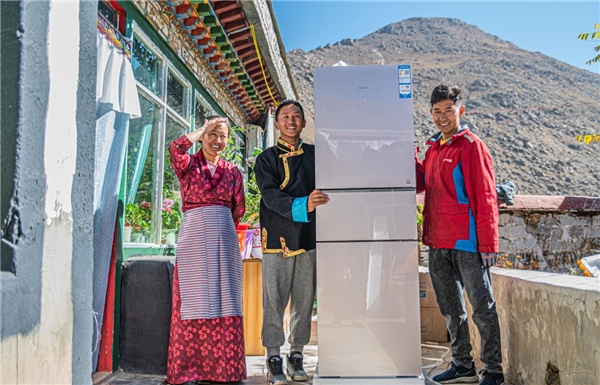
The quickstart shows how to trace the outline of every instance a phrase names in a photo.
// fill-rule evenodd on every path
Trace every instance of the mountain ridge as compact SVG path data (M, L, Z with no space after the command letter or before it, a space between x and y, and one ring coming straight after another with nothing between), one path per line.
M575 140L578 134L600 134L597 115L600 104L600 75L564 63L540 53L523 50L512 43L486 33L477 27L454 18L412 18L385 26L359 39L344 39L307 52L297 49L288 52L287 56L300 98L306 112L307 124L303 138L309 142L314 141L313 68L333 65L340 61L353 65L411 64L413 69L415 144L424 150L426 139L437 132L429 114L429 96L433 88L440 84L454 84L463 89L466 112L461 121L486 142L494 159L497 183L512 181L517 184L517 194L600 196L600 170L598 162L600 143L584 144Z

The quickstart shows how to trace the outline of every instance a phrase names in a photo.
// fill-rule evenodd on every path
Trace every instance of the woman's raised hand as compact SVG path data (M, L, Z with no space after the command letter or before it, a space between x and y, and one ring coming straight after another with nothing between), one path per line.
M186 134L186 135L191 142L195 142L199 140L203 135L211 132L220 124L228 124L228 118L215 118L213 119L205 119L204 123L198 128L194 131L190 133Z

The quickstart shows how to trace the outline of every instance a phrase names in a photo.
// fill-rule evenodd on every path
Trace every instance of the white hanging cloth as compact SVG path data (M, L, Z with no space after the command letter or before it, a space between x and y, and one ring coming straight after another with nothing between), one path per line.
M108 39L99 31L97 31L97 72L96 101L102 103L110 103L115 111L129 114L131 118L137 118L141 117L141 111L137 89L131 63L119 48L110 43Z

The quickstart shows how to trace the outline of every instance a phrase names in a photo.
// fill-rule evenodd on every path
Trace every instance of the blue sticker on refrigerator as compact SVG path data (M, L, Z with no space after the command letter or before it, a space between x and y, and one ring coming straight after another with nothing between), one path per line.
M410 65L398 65L398 86L399 98L404 99L408 98L412 98L412 73Z

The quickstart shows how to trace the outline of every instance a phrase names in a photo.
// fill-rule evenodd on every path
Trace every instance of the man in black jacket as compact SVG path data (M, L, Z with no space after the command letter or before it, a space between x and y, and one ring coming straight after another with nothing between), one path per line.
M314 216L315 208L330 201L328 196L315 188L315 172L314 145L304 144L299 137L306 123L302 106L296 101L284 101L278 107L275 114L275 128L280 131L280 137L276 145L267 149L257 157L254 169L258 186L261 192L260 215L263 255L262 265L263 283L263 317L262 336L263 344L267 349L268 381L273 385L287 384L279 348L284 344L283 317L286 305L290 300L291 326L289 341L291 348L287 360L287 372L293 381L305 381L309 379L303 368L303 348L310 341L312 311L316 282L316 232Z

